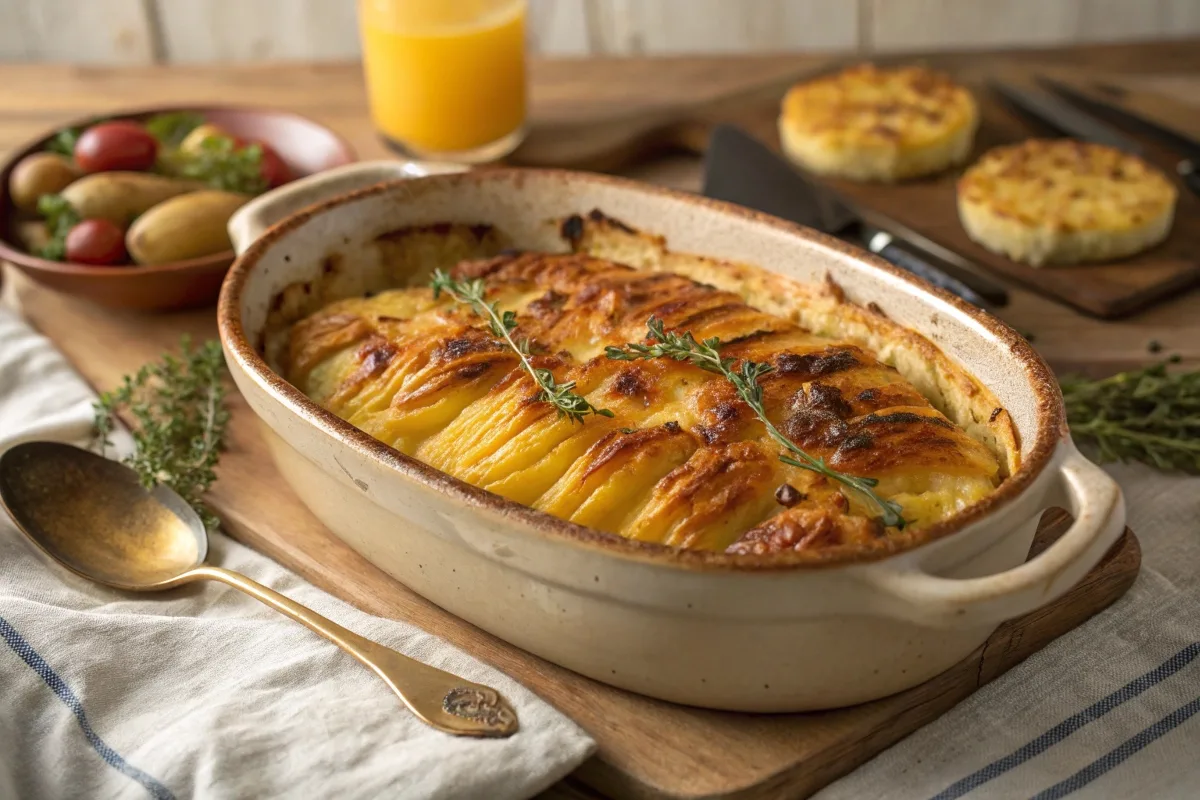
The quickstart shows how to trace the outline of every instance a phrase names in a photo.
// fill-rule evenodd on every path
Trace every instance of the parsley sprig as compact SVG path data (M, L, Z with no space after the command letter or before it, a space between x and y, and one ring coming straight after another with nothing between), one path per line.
M48 241L38 250L38 255L49 260L64 261L66 257L66 236L74 226L80 222L81 218L79 214L61 194L52 194L39 197L36 210L45 220Z
M1100 380L1090 380L1079 377L1065 377L1060 382L1072 434L1079 441L1094 446L1101 461L1139 461L1161 470L1200 474L1200 371L1169 372L1166 364L1158 364L1143 369L1120 373Z
M147 131L165 147L177 148L192 130L205 123L203 115L190 111L176 111L158 114L147 120L144 125Z
M879 482L873 478L848 475L830 468L822 457L812 457L781 433L768 419L763 402L763 390L758 378L775 370L770 364L743 360L735 370L736 359L722 357L719 352L721 341L715 337L698 343L690 331L681 334L665 331L662 320L652 317L647 321L648 335L654 344L631 343L620 347L610 346L606 348L607 358L627 361L666 358L689 363L703 370L721 375L733 385L738 395L754 412L774 440L792 455L779 455L781 462L825 476L865 496L880 510L882 524L902 530L906 523L899 504L881 497L873 489Z
M240 147L230 136L206 136L195 151L170 150L160 156L160 166L165 173L175 176L203 182L213 189L255 195L268 189L267 182L262 173L263 150L259 144L251 144Z
M82 134L88 127L109 121L112 117L102 116L93 119L85 125L65 128L58 131L45 143L44 150L73 158L75 145Z
M125 377L118 389L101 395L95 406L95 426L101 453L109 444L118 413L127 412L135 424L132 434L137 449L126 461L137 473L143 485L149 488L161 483L170 487L195 509L207 527L215 527L217 519L200 500L216 478L214 468L223 449L229 413L225 405L224 364L220 343L211 340L193 349L187 336L182 339L178 357L167 353L160 362L145 365L133 375Z
M431 285L435 300L444 291L458 302L470 306L477 315L488 318L490 331L498 338L502 338L518 356L523 366L539 388L539 399L552 405L561 417L580 422L589 414L611 418L615 414L610 410L597 408L580 395L573 393L576 384L573 380L559 384L550 370L533 366L530 360L531 353L528 339L523 338L515 340L512 335L517 326L516 313L510 310L500 313L495 302L485 301L486 291L483 279L458 281L439 268L432 276Z

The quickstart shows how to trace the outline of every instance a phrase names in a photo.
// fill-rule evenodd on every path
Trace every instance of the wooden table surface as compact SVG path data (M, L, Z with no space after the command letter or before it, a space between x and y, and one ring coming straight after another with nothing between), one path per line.
M73 118L111 110L160 103L221 103L258 104L295 110L323 122L348 138L363 159L389 157L367 118L364 86L357 64L241 66L72 67L64 65L0 64L0 153L6 153L40 133ZM785 56L538 60L532 64L531 90L534 122L598 118L633 110L700 101L811 70L830 60L829 56ZM1143 314L1117 322L1100 322L1014 286L1011 303L998 314L1023 333L1032 334L1035 345L1055 368L1103 374L1162 357L1148 352L1151 341L1161 345L1164 353L1179 353L1191 364L1200 363L1200 291L1193 291ZM990 53L940 54L926 60L949 69L1013 63L1089 69L1122 75L1122 83L1151 89L1200 106L1200 40ZM625 171L635 177L688 189L699 187L699 161L692 156L668 156Z

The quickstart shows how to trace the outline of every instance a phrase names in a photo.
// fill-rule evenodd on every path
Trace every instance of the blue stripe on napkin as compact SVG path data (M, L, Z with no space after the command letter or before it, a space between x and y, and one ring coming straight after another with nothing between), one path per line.
M81 702L66 683L31 646L4 618L0 616L0 636L19 657L44 680L46 684L74 715L87 741L104 761L118 771L141 784L155 800L175 800L174 795L161 782L131 765L118 753L105 743L93 729L85 714Z
M1151 743L1175 728L1200 711L1200 698L1197 698L1148 727L1070 777L1034 796L1033 800L1057 800L1081 788L1114 768Z
M956 800L979 786L992 780L1044 752L1087 724L1099 718L1181 670L1200 655L1200 641L1188 646L1154 669L1140 676L1119 689L1080 712L1065 720L1012 753L991 763L953 784L935 796L932 800Z

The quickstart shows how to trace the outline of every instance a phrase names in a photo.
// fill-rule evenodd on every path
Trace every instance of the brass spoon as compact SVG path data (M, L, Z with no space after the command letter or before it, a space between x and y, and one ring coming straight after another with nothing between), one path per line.
M165 590L200 580L216 580L241 590L333 642L377 674L419 719L439 730L456 735L506 737L518 731L516 712L498 692L422 663L362 637L238 573L204 564L208 547L207 532L194 510L165 485L147 491L129 467L73 446L51 442L31 442L15 446L0 456L0 501L29 539L49 556L77 574L113 588L135 591Z

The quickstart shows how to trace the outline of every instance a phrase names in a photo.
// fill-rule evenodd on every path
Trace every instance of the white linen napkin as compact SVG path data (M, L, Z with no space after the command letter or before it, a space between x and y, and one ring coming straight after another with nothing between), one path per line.
M361 634L425 662L499 689L518 709L521 731L507 740L482 740L448 736L418 722L378 678L330 643L234 589L211 583L159 595L127 595L88 583L43 560L0 511L0 799L153 798L527 798L571 772L595 747L580 728L513 680L412 625L369 616L321 592L268 559L217 533L212 536L210 562L244 573ZM0 451L24 440L45 438L82 444L90 434L93 393L51 345L5 308L0 308ZM116 444L129 448L127 435Z

